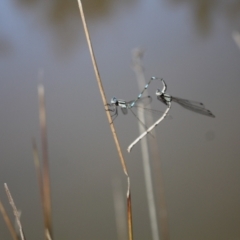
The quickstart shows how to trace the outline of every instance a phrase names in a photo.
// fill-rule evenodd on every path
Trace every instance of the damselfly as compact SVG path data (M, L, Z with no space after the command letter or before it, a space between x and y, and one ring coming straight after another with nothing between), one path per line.
M148 87L152 80L156 80L153 78L151 78L149 82L145 85L143 91L138 95L137 99L129 101L126 101L122 99L118 99L115 97L112 98L110 103L106 105L108 105L108 111L110 111L114 114L110 115L112 116L112 121L114 121L118 115L118 108L120 108L123 114L126 115L128 112L128 110L132 112L132 113L145 128L147 128L143 123L138 117L133 110L133 108L137 108L148 112L155 113L159 115L161 115L163 112L151 109L145 107L148 105L152 102L152 100L151 96L142 97L144 92Z
M128 112L129 111L133 114L144 127L146 130L147 128L143 122L142 122L134 111L133 109L137 108L138 110L151 113L153 114L162 115L163 113L162 111L158 111L150 108L145 107L148 105L152 102L152 100L151 96L147 96L145 97L141 97L141 99L140 99L132 105L135 100L129 101L127 101L113 97L110 104L108 104L108 111L112 112L113 114L111 115L112 119L112 123L115 120L118 115L118 108L120 108L123 114L126 115Z
M150 103L151 103L152 99L150 96L144 97L143 96L144 91L148 88L152 80L154 80L157 78L151 78L149 82L145 85L143 90L142 91L138 96L137 99L131 101L127 101L120 99L118 99L115 97L112 98L110 103L107 104L109 108L107 110L113 112L112 119L113 122L118 115L118 107L120 107L123 114L126 115L128 112L128 110L133 111L130 109L136 106L138 107L140 106L136 103L142 102L147 100L148 101L142 104L145 105L145 106ZM134 112L133 114L135 115Z
M138 99L138 103L134 100L130 101L126 101L122 99L118 99L115 97L112 98L110 104L106 104L108 105L108 111L110 111L114 113L111 115L112 119L112 121L114 121L118 115L118 107L119 107L124 115L126 115L128 112L129 109L133 114L135 116L136 116L134 112L132 110L133 107L139 107L144 109L148 109L144 107L152 102L152 100L151 96L145 96L147 97L142 97L140 101L140 99ZM139 106L138 104L139 102L140 104Z
M161 80L163 85L163 90L157 89L156 94L158 100L164 103L167 107L166 111L164 113L160 119L158 120L150 127L137 138L133 143L129 145L128 150L128 152L130 152L133 146L138 142L154 128L164 119L171 107L171 103L174 102L178 103L178 104L187 109L203 115L211 117L215 117L210 110L206 109L203 103L194 101L192 101L176 97L166 94L167 86L164 80L159 78L153 77L152 78L150 78L154 80L159 79Z
M159 80L161 80L163 84L163 90L157 89L156 93L157 99L163 103L168 106L169 102L175 102L182 106L183 107L194 112L211 117L215 117L210 110L206 109L203 103L189 100L184 99L176 97L171 96L167 94L166 95L167 86L164 80L162 79ZM152 77L152 78L157 79L156 77Z

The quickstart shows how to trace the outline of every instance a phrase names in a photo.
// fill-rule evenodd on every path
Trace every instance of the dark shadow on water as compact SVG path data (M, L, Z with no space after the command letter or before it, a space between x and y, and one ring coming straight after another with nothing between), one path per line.
M213 0L165 0L165 2L178 5L182 5L184 4L188 6L190 6L192 14L193 15L192 20L195 22L196 28L200 33L201 34L205 35L210 34L210 33L212 29L214 18L216 15L221 14L227 19L225 20L229 20L232 22L236 22L239 20L240 16L240 0L231 1Z
M65 1L67 0L53 0L48 2L50 3L44 2L44 3L40 0L14 0L16 4L21 8L18 9L25 8L29 8L29 10L36 10L40 5L44 5L44 8L42 8L43 14L42 16L47 18L49 24L60 24L74 17L80 17L78 7L77 0ZM107 16L110 14L113 5L116 4L117 0L83 0L82 2L84 9L85 15L90 19L94 18L96 19ZM128 4L138 1L136 0L120 1L121 4Z
M38 11L41 21L35 20L41 23L45 23L46 27L49 28L52 33L52 40L54 48L56 48L57 52L65 54L77 43L79 43L79 33L84 33L78 29L82 28L77 1L78 0L65 1L67 0L54 0L50 1L34 0L12 0L19 9L19 10L27 8L30 11ZM226 21L230 21L234 25L236 21L236 31L237 29L237 23L240 13L240 0L231 1L213 0L163 0L167 3L181 6L184 5L189 8L192 16L191 20L199 33L204 36L210 34L213 29L214 22L216 15L221 15ZM127 5L127 7L135 4L140 1L134 0L123 1L111 0L84 0L82 1L88 22L99 21L99 19L110 18L114 15L113 8L116 4Z
M168 3L181 5L185 4L189 5L192 10L193 14L193 20L196 24L197 29L203 33L209 33L211 29L213 18L215 14L223 13L223 15L232 21L237 18L239 18L240 8L240 0L231 1L213 0L164 0ZM77 0L72 1L60 0L51 0L48 9L44 15L49 21L49 23L56 24L60 24L75 16L79 16L77 4ZM97 18L107 16L111 12L111 8L116 2L116 0L82 0L86 15L90 18ZM34 9L33 6L37 7L43 2L40 0L13 0L21 7L28 7ZM127 4L137 2L137 0L120 1L121 4ZM46 2L43 3L46 5Z
M58 53L66 53L78 41L79 29L82 28L82 24L80 18L77 0L65 1L67 0L54 0L50 1L32 0L14 0L15 4L19 7L19 10L28 8L29 11L41 11L40 17L44 20L40 22L45 23L47 27L51 30L53 34L53 38L54 46ZM112 10L112 6L117 3L120 4L132 4L138 0L128 0L123 1L111 0L83 0L82 2L87 20L95 21L103 18L107 18L111 16ZM79 24L76 24L77 20Z

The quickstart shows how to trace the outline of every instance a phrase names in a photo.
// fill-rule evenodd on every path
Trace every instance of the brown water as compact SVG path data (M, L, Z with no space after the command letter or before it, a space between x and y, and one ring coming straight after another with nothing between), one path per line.
M144 59L145 76L148 80L152 76L163 77L168 85L168 93L172 95L203 102L217 117L213 119L190 112L174 104L170 112L172 119L164 122L157 127L159 149L161 154L162 169L165 186L171 240L240 240L240 177L240 147L239 112L240 96L240 51L232 37L233 31L240 30L239 23L240 1L179 1L173 0L151 1L92 1L83 2L93 44L108 101L114 96L128 100L134 99L139 93L136 77L131 68L131 50L140 46L145 50ZM112 187L113 178L122 178L123 195L125 196L126 181L122 172L115 146L107 122L94 74L77 6L77 1L51 1L10 0L0 2L0 150L1 154L0 177L0 198L11 214L2 183L7 182L17 205L22 212L22 220L27 239L43 239L43 229L40 199L33 161L31 145L31 137L36 136L40 150L40 139L38 113L37 86L40 81L44 84L46 95L49 147L51 171L54 231L55 239L84 239L88 240L117 239ZM139 143L129 155L125 149L139 134L136 119L130 115L124 116L120 113L115 124L128 166L132 184L133 218L135 239L142 240L151 239L151 234L148 214L140 148ZM4 222L0 217L0 239L11 239ZM153 108L164 111L164 106L154 100ZM153 82L149 91L153 94L159 85ZM38 71L44 71L43 80L38 79Z

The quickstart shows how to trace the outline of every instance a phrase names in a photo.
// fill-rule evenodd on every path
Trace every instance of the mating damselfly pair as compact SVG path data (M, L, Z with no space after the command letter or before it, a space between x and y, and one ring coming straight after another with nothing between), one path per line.
M142 125L144 125L137 116L132 110L133 107L143 108L145 110L154 112L158 112L160 111L150 109L143 106L144 105L150 104L152 100L151 96L143 96L144 91L148 88L152 80L161 80L163 86L162 90L158 89L156 91L156 95L158 100L165 104L167 107L166 111L161 115L163 116L151 126L134 141L128 148L128 152L130 152L132 147L146 135L162 121L166 116L171 107L171 102L175 102L187 109L200 114L211 117L215 117L210 110L206 109L203 103L184 99L172 96L166 93L167 86L164 80L156 77L152 77L148 83L145 86L143 90L136 99L131 101L127 101L113 97L108 105L108 111L112 111L112 121L114 121L118 115L118 109L119 107L124 115L128 113L128 110L132 112L135 117L140 121Z

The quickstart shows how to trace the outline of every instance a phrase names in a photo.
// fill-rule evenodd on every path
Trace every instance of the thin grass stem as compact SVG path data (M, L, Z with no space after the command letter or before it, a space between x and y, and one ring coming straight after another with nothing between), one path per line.
M123 198L122 191L122 187L120 179L116 178L112 180L112 188L113 194L114 206L116 221L116 225L118 240L123 240L127 239L126 218L126 216L124 210L125 207L124 204L125 199Z
M25 238L23 230L20 219L19 214L19 213L12 197L9 189L6 183L4 183L5 190L9 200L9 202L13 210L14 215L16 220L17 225L19 229L21 240L25 240Z
M52 238L51 237L48 229L45 230L46 239L48 240L52 240Z
M43 85L39 85L38 88L39 108L40 129L41 133L42 151L43 164L42 179L42 186L44 210L44 220L45 228L49 230L49 235L50 233L51 238L53 238L52 223L51 214L51 198L50 183L50 179L48 153L47 134L46 117L45 98L44 93L44 89Z
M78 5L83 25L90 53L90 54L92 61L94 70L99 88L102 99L107 117L113 136L119 156L123 170L127 178L128 187L127 188L127 196L128 216L128 222L129 240L132 240L133 238L132 218L131 201L130 180L126 165L121 149L116 132L114 125L112 122L112 119L107 107L107 102L104 90L100 76L92 45L89 33L86 22L82 4L81 0L78 0Z
M8 228L13 239L14 240L18 240L18 238L15 228L14 228L12 223L3 205L1 201L0 202L0 211L2 214L4 220Z
M141 142L142 157L143 165L144 175L146 190L146 194L148 202L148 206L149 216L152 234L152 239L155 240L159 240L159 232L157 220L157 214L155 201L153 187L152 178L152 174L150 164L149 153L147 141L147 138L143 138ZM137 80L140 92L146 84L145 76L144 75L143 71L143 67L141 63L141 57L144 53L139 49L135 49L132 53L133 65L133 69L136 75ZM140 119L144 124L145 126L145 117L143 112L142 111L138 111L138 115ZM145 129L139 121L139 131L140 133L144 131ZM152 118L152 114L148 112L148 117ZM155 142L155 138L153 139L151 139L151 140ZM145 92L148 96L147 90Z
M149 145L151 154L153 158L153 165L152 169L154 178L155 187L155 191L157 196L156 201L158 204L159 208L159 215L158 213L159 219L160 239L163 240L169 240L170 238L168 219L166 199L164 188L164 184L161 163L161 159L160 155L159 150L160 149L157 143L157 138L155 129L153 129L151 133L156 137L154 138L149 138ZM146 82L144 74L144 68L142 62L143 54L143 50L139 49L135 49L133 52L133 67L138 79L143 79L143 82ZM153 122L151 111L150 114L148 112L148 117L150 125L154 123ZM154 218L153 216L153 220L154 222ZM146 185L147 187L147 182Z

